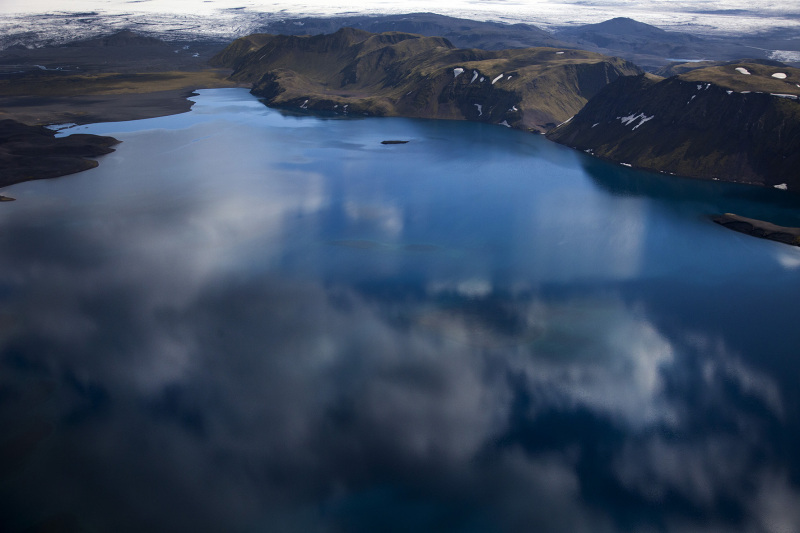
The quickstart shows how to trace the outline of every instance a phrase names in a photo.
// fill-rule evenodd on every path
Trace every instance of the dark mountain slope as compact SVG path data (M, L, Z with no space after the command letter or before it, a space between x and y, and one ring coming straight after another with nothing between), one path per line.
M488 50L537 47L562 47L567 46L555 38L549 32L528 24L507 24L495 22L469 20L430 13L410 13L410 14L367 16L363 15L327 18L315 18L307 17L275 21L263 27L265 33L292 35L312 35L333 33L344 27L360 29L374 33L399 32L446 38L458 48L478 48Z
M752 56L755 51L752 47L745 46L737 39L722 37L702 37L683 32L667 31L629 18L619 17L599 23L561 29L556 33L556 37L572 46L605 54L616 55L630 60L642 66L647 70L653 71L676 59L686 59L729 60Z
M14 77L21 73L30 73L54 75L60 73L122 72L128 73L159 72L176 70L195 71L207 68L207 60L221 49L221 45L212 43L177 44L125 30L109 35L92 39L75 41L62 46L49 46L33 48L19 48L0 50L0 74L4 77Z
M686 74L659 81L644 76L623 78L608 86L589 102L572 120L548 133L550 139L602 157L637 167L693 177L758 184L798 190L800 184L800 70L747 63L694 70Z
M346 27L334 34L313 36L255 35L237 40L212 60L213 65L234 68L233 79L254 84L253 93L264 97L270 105L348 113L476 120L536 131L545 131L573 115L599 90L618 77L642 73L636 66L623 60L583 51L537 48L497 51L457 48L446 39L395 32L376 34Z

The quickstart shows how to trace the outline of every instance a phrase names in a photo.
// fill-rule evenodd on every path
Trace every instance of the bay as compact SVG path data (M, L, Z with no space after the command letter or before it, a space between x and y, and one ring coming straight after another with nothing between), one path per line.
M10 532L54 524L76 531L790 531L800 527L798 348L800 249L732 232L711 222L709 215L728 212L800 227L800 198L782 191L662 176L607 163L528 134L488 124L296 114L267 108L243 89L201 90L191 113L148 120L80 126L67 131L114 135L124 142L95 169L65 178L17 184L7 191L19 200L0 209L0 519Z

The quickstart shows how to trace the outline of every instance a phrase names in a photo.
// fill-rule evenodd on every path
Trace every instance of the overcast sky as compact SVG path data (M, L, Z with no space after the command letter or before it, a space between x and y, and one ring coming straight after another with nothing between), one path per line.
M662 27L679 29L691 26L738 31L751 31L778 26L791 26L800 28L800 6L793 2L778 2L770 0L652 0L645 2L638 0L440 0L434 3L427 0L406 0L400 3L395 0L300 0L293 2L282 0L68 0L0 0L0 13L39 13L95 11L109 13L177 13L191 15L211 15L222 9L243 8L242 11L277 13L292 15L330 15L350 12L371 13L405 13L419 11L430 11L469 18L532 23L545 26L597 22L617 16L625 16Z

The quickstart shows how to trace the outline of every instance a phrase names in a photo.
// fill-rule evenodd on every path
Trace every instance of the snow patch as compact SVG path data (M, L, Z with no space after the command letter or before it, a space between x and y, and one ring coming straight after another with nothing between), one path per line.
M557 55L560 55L565 53L562 51L556 52Z
M701 90L703 86L702 84L698 84L697 86L697 90Z
M633 127L632 131L636 129L648 121L653 119L654 115L647 117L642 114L639 124Z
M786 183L782 183L780 184L774 185L774 188L782 190L787 190L788 188Z
M517 112L518 110L519 109L515 106L513 106L508 110L512 112Z
M479 116L482 116L482 106L483 105L475 103L477 104L472 104L475 105L479 113Z
M504 73L501 73L501 74L494 78L491 83L493 85L498 81L504 76Z
M594 123L592 126L593 129L595 127L600 124L598 123Z
M750 75L750 73L746 68L742 67L736 67L735 70L740 73L744 75Z
M512 75L508 75L507 78L507 80L510 80L512 77Z
M309 101L307 98L302 105L301 104L300 108L305 109L307 109L307 105Z
M726 93L729 95L733 93L733 91L731 90L726 90Z
M454 77L455 78L456 78L464 72L464 69L459 67L453 69Z
M638 114L633 114L623 117L616 117L621 121L623 125L631 125L635 121L639 120L639 123L632 128L634 130L648 121L653 119L655 115L647 117L643 112Z
M498 124L501 125L502 125L509 128L512 127L508 124L507 120L504 120Z
M630 167L628 168L632 167L632 165L628 163L619 163L623 166Z
M479 72L476 70L474 71L473 72L473 76L470 82L470 84L474 82L478 77L479 76Z
M479 81L482 82L485 80L485 77L481 77Z
M773 73L771 77L778 79L786 79L787 75L784 73L778 72L780 73Z
M769 93L773 96L784 98L795 99L799 98L795 95L791 94Z
M560 124L559 123L559 127L568 123L574 118L574 115L573 115L566 120ZM545 134L545 132L540 132L543 134Z

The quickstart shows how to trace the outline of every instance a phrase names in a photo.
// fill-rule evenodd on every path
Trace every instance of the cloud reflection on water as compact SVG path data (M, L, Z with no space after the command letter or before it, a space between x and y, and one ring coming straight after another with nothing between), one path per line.
M189 159L205 152L223 155L192 167L189 179L171 167L164 181L157 154L138 162L131 179L110 179L127 168L144 136L133 135L98 169L71 181L94 180L83 198L65 194L66 181L45 185L3 215L0 264L0 419L17 444L0 452L0 518L18 531L50 515L69 512L89 530L475 531L777 531L797 524L796 395L782 338L747 339L748 335L792 324L792 292L740 278L736 285L663 275L701 258L679 256L647 284L641 271L681 249L678 245L654 255L650 248L660 208L627 199L584 199L568 217L546 217L550 204L578 181L567 172L550 180L550 160L568 156L556 146L530 179L483 181L496 167L478 161L479 179L446 174L421 155L420 176L388 167L382 181L356 146L368 146L369 124L348 122L349 147L312 148L326 163L324 176L307 166L316 129L278 132L290 141L283 145L252 124L228 129L223 139L208 134L220 124L189 124L185 134L155 131L159 146ZM511 159L503 138L480 129L485 149L502 165ZM566 251L553 243L555 229L574 242ZM619 241L619 225L633 221L633 236ZM458 124L433 124L445 140ZM385 122L386 127L424 128L415 122ZM270 149L290 164L270 165ZM455 183L482 202L465 201ZM748 290L772 298L747 300ZM452 160L464 156L451 142ZM605 211L619 216L603 226ZM223 172L239 158L238 172ZM603 225L590 235L579 229Z
M116 236L89 226L61 228L53 238L70 243L75 252L57 255L27 246L39 236L34 225L6 225L0 270L10 296L4 307L16 316L16 327L4 337L2 366L7 388L23 387L19 378L57 383L51 400L39 408L58 428L29 454L11 502L25 500L27 517L68 508L86 524L105 529L228 529L278 523L290 530L368 529L487 530L521 531L536 523L539 530L616 531L628 523L679 531L694 529L694 517L725 505L743 506L753 524L734 523L743 530L772 531L771 525L794 523L797 494L777 465L754 458L764 448L755 419L726 402L730 395L750 394L750 400L779 420L782 410L777 385L724 352L702 349L682 354L641 312L615 297L593 295L558 302L527 291L514 295L498 289L462 290L469 279L417 290L417 298L395 298L358 287L231 271L214 259L236 252L236 243L253 230L246 197L223 201L194 220L207 247L161 246L144 219L124 243L103 242ZM704 390L697 392L710 416L723 416L740 425L715 434L696 434L679 391L665 386L664 375L679 372L687 357L701 357ZM313 202L260 209L265 227L281 227L280 217L321 204ZM659 507L657 516L640 516L633 510L648 503ZM96 250L124 249L106 257ZM93 257L90 267L75 257Z

